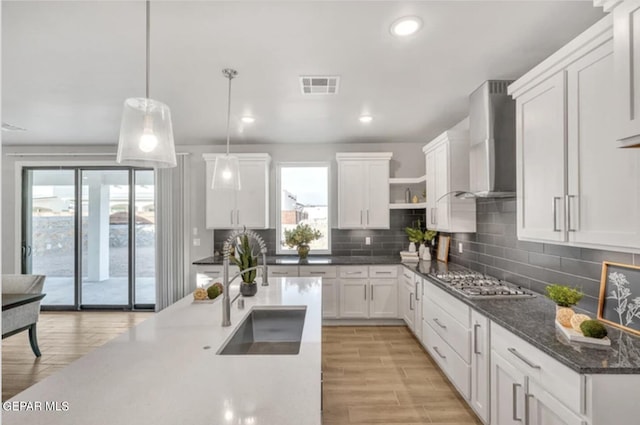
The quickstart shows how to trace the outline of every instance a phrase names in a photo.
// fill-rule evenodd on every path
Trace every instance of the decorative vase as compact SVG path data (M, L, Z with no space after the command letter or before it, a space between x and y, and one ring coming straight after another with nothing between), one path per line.
M297 251L300 259L306 259L310 250L310 249L309 245L305 244L302 244L297 247Z
M418 251L420 259L421 258L422 258L424 252L426 248L423 244L419 244Z
M430 261L432 257L431 256L430 250L429 247L421 245L421 249L423 246L424 248L420 254L420 259L424 260L425 261Z
M256 282L248 283L242 282L240 286L240 293L245 297L249 297L254 296L257 292L257 286Z
M409 252L416 252L416 246L414 242L410 242L408 249Z

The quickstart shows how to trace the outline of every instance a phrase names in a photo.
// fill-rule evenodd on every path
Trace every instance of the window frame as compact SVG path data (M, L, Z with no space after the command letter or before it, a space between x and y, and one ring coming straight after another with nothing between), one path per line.
M290 249L281 244L282 228L281 220L282 216L281 211L281 196L282 190L281 173L283 168L316 168L325 167L327 171L327 235L328 249L324 250L313 249L309 251L309 255L330 255L332 250L331 231L331 208L332 204L331 181L332 171L331 166L331 162L327 161L294 161L290 162L278 162L276 168L276 198L275 202L276 206L276 255L297 255L296 249Z

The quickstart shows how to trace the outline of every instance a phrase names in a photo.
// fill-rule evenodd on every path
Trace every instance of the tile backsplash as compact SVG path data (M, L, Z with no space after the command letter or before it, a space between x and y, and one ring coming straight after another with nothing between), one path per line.
M598 301L602 261L614 261L619 263L640 265L640 255L634 254L522 241L517 241L516 228L516 201L512 199L477 199L477 234L453 233L450 247L450 261L542 293L548 284L555 283L579 287L586 294L578 307L588 311L595 315ZM458 253L458 243L463 244L463 254Z
M408 239L404 231L404 227L416 225L418 220L425 221L425 210L390 210L390 230L355 230L331 229L332 255L345 256L376 256L397 255L402 250L406 250L408 246ZM268 255L276 255L276 232L274 228L256 231L264 239L268 249ZM214 235L214 250L220 252L224 242L230 234L230 230L215 230ZM365 237L371 237L371 245L365 245Z

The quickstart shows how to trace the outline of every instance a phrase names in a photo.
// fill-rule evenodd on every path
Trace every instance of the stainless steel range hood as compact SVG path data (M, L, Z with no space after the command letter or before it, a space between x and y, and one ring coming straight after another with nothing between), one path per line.
M469 129L470 143L470 194L475 197L492 198L514 197L516 190L516 166L515 103L507 93L507 86L513 81L503 81L489 80L484 83L470 95Z

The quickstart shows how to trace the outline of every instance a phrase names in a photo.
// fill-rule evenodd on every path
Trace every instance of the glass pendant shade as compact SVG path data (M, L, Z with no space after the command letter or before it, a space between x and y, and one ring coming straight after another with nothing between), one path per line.
M117 156L117 163L124 165L151 168L169 168L177 166L170 111L167 105L158 101L146 98L130 98L125 100L121 124Z
M220 190L235 190L237 191L241 189L240 175L239 162L238 157L227 154L216 156L211 189Z

